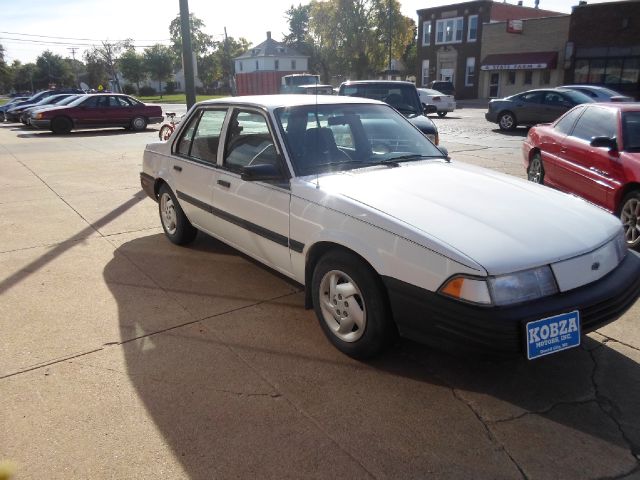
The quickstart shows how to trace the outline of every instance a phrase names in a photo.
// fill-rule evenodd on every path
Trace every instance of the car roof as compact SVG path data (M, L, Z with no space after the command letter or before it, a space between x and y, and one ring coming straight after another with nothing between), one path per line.
M590 107L596 106L601 107L608 108L613 110L626 111L640 111L640 102L593 102L595 103L583 104L582 105Z
M203 101L196 105L214 105L221 104L242 105L262 107L272 110L281 107L290 107L299 106L337 104L380 104L384 105L384 103L379 101L360 97L338 96L317 96L302 94L278 94L274 95L267 95L245 96L228 97Z
M415 87L414 83L406 81L392 80L349 80L342 83L342 85L365 84L380 84L401 85L410 85Z

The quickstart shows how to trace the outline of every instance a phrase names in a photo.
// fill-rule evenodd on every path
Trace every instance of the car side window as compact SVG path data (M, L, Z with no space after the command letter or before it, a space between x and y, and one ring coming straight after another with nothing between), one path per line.
M197 111L191 118L187 127L183 131L177 144L175 152L180 155L187 156L190 154L191 147L194 133L199 120L202 113L202 111Z
M555 124L554 128L559 132L565 135L570 134L573 127L575 123L577 118L581 115L584 109L582 108L578 108L570 111L566 114Z
M273 138L270 132L266 118L259 113L243 110L237 110L229 122L223 166L232 171L241 172L243 167L250 165L265 164L271 164L279 166L280 162Z
M115 96L111 96L109 102L109 106L111 107L120 108L124 108L132 106L130 105L125 97Z
M559 106L564 104L565 100L563 96L557 93L553 92L550 92L545 94L544 99L544 103L550 105L554 105Z
M617 136L617 118L614 112L604 108L592 107L594 108L587 108L583 115L578 120L571 135L586 141L590 141L594 137L598 137L603 136L612 138Z
M520 100L526 103L542 103L542 99L544 94L540 92L529 92L531 93L526 93L521 95Z
M81 105L82 107L89 108L96 108L97 106L98 98L100 97L93 96L85 100Z
M221 131L227 113L227 109L222 109L218 110L205 110L202 114L193 137L190 155L192 157L213 164L217 164L217 154Z

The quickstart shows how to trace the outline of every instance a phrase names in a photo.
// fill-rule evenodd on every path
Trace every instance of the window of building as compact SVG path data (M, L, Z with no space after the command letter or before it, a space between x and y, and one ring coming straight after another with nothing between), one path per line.
M540 75L540 84L543 85L548 85L550 84L550 80L551 74L550 70L541 70Z
M624 60L624 65L622 74L621 83L629 83L634 84L638 82L640 75L640 59L634 58L628 58Z
M456 18L437 20L436 23L436 44L451 43L462 43L463 27L463 17L458 17Z
M514 85L516 81L516 72L514 71L508 71L507 80L507 84L510 85Z
M588 83L599 84L604 83L606 60L604 59L595 59L590 61L589 70Z
M581 59L583 60L576 60L574 70L574 83L588 83L589 67L589 60Z
M524 72L524 84L527 85L531 85L532 83L533 72L532 70L528 70Z
M623 59L609 59L606 66L605 81L606 84L617 84L621 83L622 73Z
M474 86L475 68L475 57L470 57L466 59L465 82L465 86Z
M431 40L432 22L430 21L427 21L423 22L423 43L422 41L423 46L428 46L431 44Z
M429 82L429 60L423 60L422 63L422 86L427 86Z
M292 70L296 70L296 60L291 60L291 68Z
M279 61L277 58L274 63L275 69L275 70L279 70Z
M258 70L259 70L259 63L256 59L255 64L255 69Z
M243 63L241 60L239 63L239 71L243 71Z
M473 16L469 16L468 33L467 41L471 42L475 42L477 40L478 28L478 15L471 15Z

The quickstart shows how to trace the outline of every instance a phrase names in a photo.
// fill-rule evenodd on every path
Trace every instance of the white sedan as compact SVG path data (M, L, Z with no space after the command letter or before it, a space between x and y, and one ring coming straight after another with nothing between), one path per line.
M363 359L381 352L398 334L443 348L523 354L532 359L579 345L582 334L617 319L640 296L640 257L627 250L619 220L582 200L520 179L460 163L453 163L404 117L386 104L364 98L292 95L224 98L196 104L168 142L151 144L145 149L141 185L158 204L161 223L170 242L187 245L201 231L217 238L305 286L307 308L313 308L328 339L343 353Z
M434 105L437 109L438 116L443 117L449 112L453 112L456 108L456 104L454 96L444 94L436 90L421 88L417 88L421 102L427 105Z

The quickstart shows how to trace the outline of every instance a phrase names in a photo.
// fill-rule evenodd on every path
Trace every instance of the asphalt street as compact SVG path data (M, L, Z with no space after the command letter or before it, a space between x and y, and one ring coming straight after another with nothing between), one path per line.
M344 356L326 341L312 311L304 310L301 288L204 234L186 249L164 239L155 203L140 190L139 177L144 145L157 139L157 128L138 133L120 130L82 131L63 136L0 123L0 310L0 459L15 463L15 479L147 479L276 478L615 479L640 479L640 302L617 321L585 338L581 347L534 361L461 358L402 340L382 357L364 364ZM520 147L525 129L506 135L484 120L484 109L463 108L444 118L433 117L453 159L524 177ZM165 106L165 111L184 112L184 107Z

